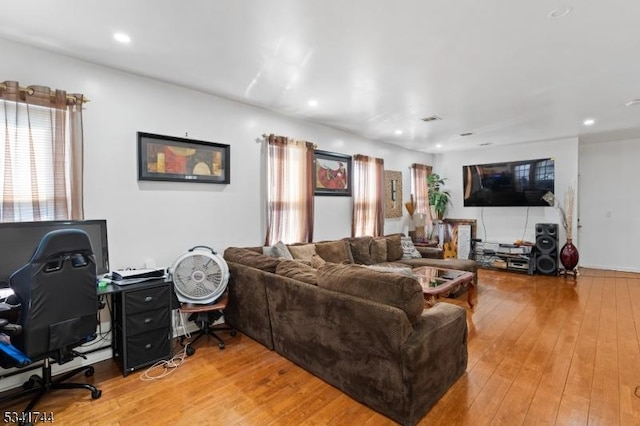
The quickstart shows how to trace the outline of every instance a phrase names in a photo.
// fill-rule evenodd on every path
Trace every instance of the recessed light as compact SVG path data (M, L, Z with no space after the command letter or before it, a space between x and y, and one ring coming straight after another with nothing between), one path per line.
M443 146L440 144L436 144L435 146L436 148L440 148Z
M591 118L583 120L583 124L586 126L590 126L594 124L595 122L595 120Z
M131 39L130 36L124 33L115 33L113 36L115 40L121 43L125 44L130 43Z
M628 107L631 106L635 105L640 104L640 98L635 98L637 99L632 99L626 102L624 105Z
M395 135L402 135L403 131L399 129L394 131Z
M548 18L558 18L563 17L569 14L573 9L573 7L567 6L569 7L565 7L557 8L548 13Z
M308 101L308 105L311 107L315 107L318 106L318 101L314 99L312 99Z

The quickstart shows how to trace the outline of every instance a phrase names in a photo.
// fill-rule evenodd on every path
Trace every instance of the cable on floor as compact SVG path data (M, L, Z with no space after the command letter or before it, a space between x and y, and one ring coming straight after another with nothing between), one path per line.
M187 357L186 350L186 345L181 351L169 360L164 360L156 362L141 374L140 379L143 381L149 381L162 379L177 370L177 368L183 364L186 357Z
M484 235L484 240L485 242L488 241L486 229L484 219L484 207L482 207L481 210L481 222L483 227Z

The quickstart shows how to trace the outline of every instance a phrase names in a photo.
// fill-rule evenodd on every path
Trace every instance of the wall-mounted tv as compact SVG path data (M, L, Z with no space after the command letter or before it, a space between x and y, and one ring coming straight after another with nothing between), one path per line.
M484 164L470 165L463 166L463 190L465 207L478 207L493 206L497 207L512 206L550 206L541 197L549 191L554 192L554 182L555 178L554 159L550 158L538 159Z

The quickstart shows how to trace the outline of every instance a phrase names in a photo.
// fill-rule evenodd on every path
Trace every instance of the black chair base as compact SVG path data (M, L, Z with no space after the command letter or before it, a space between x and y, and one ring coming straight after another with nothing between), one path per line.
M91 392L91 398L96 399L100 398L102 391L92 385L85 383L64 383L77 374L84 372L85 377L90 377L94 375L94 370L93 366L86 366L80 367L52 379L50 361L45 359L42 369L42 376L32 375L27 382L23 383L23 390L0 398L0 405L13 400L19 399L31 394L35 394L22 413L25 414L31 412L40 399L49 391L57 389L86 389ZM25 421L20 424L25 424Z
M210 336L217 340L219 349L221 350L225 349L225 341L215 332L224 331L230 331L231 336L235 336L237 332L234 328L224 325L211 325L208 312L202 312L195 314L197 318L191 318L189 319L195 321L199 326L199 330L195 334L197 335L193 339L185 344L184 341L186 336L181 336L180 340L180 344L186 348L186 353L189 357L195 353L195 349L193 346L198 340L204 336Z

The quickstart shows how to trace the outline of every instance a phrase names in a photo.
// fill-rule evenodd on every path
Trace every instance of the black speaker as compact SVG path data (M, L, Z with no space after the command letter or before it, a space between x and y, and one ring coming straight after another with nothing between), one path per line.
M558 269L558 225L554 223L539 223L535 225L536 244L535 249L536 254L535 259L536 272L545 275L557 275Z

